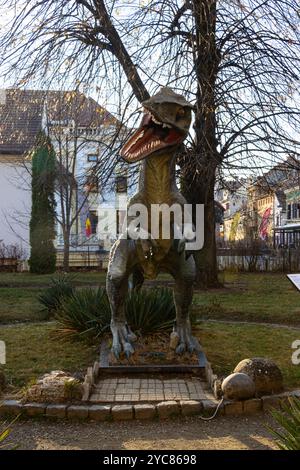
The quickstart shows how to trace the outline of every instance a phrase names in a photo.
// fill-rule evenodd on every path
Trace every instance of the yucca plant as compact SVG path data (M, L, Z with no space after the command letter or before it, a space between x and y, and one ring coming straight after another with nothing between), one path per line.
M13 419L14 420L7 424L5 423L3 423L1 428L0 429L0 450L3 449L9 449L7 448L13 449L17 447L15 446L10 446L4 442L9 436L10 435L12 431L12 427L11 427L16 420L17 420L19 416L17 416L17 417ZM1 403L0 405L1 407Z
M111 315L108 298L104 287L97 290L89 288L77 289L70 297L64 300L59 311L56 312L55 317L59 323L59 332L63 334L74 335L76 334L98 336L109 330ZM171 290L164 288L157 288L153 289L143 289L139 291L130 291L125 302L125 312L128 323L133 330L141 334L146 334L171 328L175 317L175 307Z
M279 411L275 410L271 412L272 415L276 422L281 426L282 430L278 431L268 426L268 428L276 439L276 443L281 450L300 450L300 400L294 397L289 397L288 399L289 403L282 404L283 411Z
M156 331L160 331L170 329L173 325L176 314L172 291L167 288L155 288L151 289L142 289L138 291L132 289L126 299L125 306L126 316L128 323L133 330L142 334L147 334Z
M73 294L75 289L72 284L75 277L67 274L63 273L51 279L51 286L38 296L38 301L42 304L43 308L42 310L49 316L60 309L62 302Z
M73 335L79 332L82 335L92 335L97 337L103 333L109 327L110 321L110 309L108 300L105 289L101 287L97 289L87 288L79 289L75 291L63 301L60 310L56 312L55 317L60 325L59 330L60 333L68 335Z

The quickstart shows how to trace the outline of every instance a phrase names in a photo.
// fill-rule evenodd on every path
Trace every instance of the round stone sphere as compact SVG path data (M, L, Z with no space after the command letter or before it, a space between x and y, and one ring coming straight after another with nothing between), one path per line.
M256 357L258 358L244 359L238 364L234 370L234 372L243 373L248 375L253 381L255 385L256 394L260 396L275 393L282 391L283 387L283 379L282 374L278 366L271 359Z
M247 374L241 373L232 373L224 379L221 386L224 396L224 398L234 400L239 400L248 399L254 397L255 393L255 385L253 381Z

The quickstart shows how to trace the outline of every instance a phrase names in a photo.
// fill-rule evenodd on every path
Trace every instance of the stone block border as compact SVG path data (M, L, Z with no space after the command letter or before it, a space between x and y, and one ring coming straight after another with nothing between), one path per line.
M198 415L206 418L212 416L218 407L219 401L214 399L203 399L203 400L165 401L156 404L144 403L135 404L129 403L120 405L118 404L83 404L79 405L34 403L28 403L24 404L16 400L5 400L1 402L0 411L0 417L21 415L25 417L39 417L61 419L69 419L103 421L111 420L118 421L138 419L143 420L158 418L163 420L176 416L185 416ZM218 415L232 416L237 415L247 415L276 408L280 409L282 404L287 402L288 397L295 397L300 398L300 390L295 390L289 392L242 401L234 401L224 400L218 410Z

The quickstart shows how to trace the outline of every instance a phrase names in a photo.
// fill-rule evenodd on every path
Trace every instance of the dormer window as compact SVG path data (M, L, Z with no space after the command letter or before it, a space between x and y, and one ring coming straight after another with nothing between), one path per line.
M90 162L96 163L98 160L98 155L96 154L88 154L87 157L87 161Z

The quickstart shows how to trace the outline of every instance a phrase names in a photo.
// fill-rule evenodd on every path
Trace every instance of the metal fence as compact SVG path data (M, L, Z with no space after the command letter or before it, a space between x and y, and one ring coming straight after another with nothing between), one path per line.
M273 250L269 249L262 252L254 252L248 251L243 252L236 250L218 250L217 258L218 262L218 268L222 271L226 270L230 271L249 272L289 272L291 273L300 271L300 249L284 249Z

